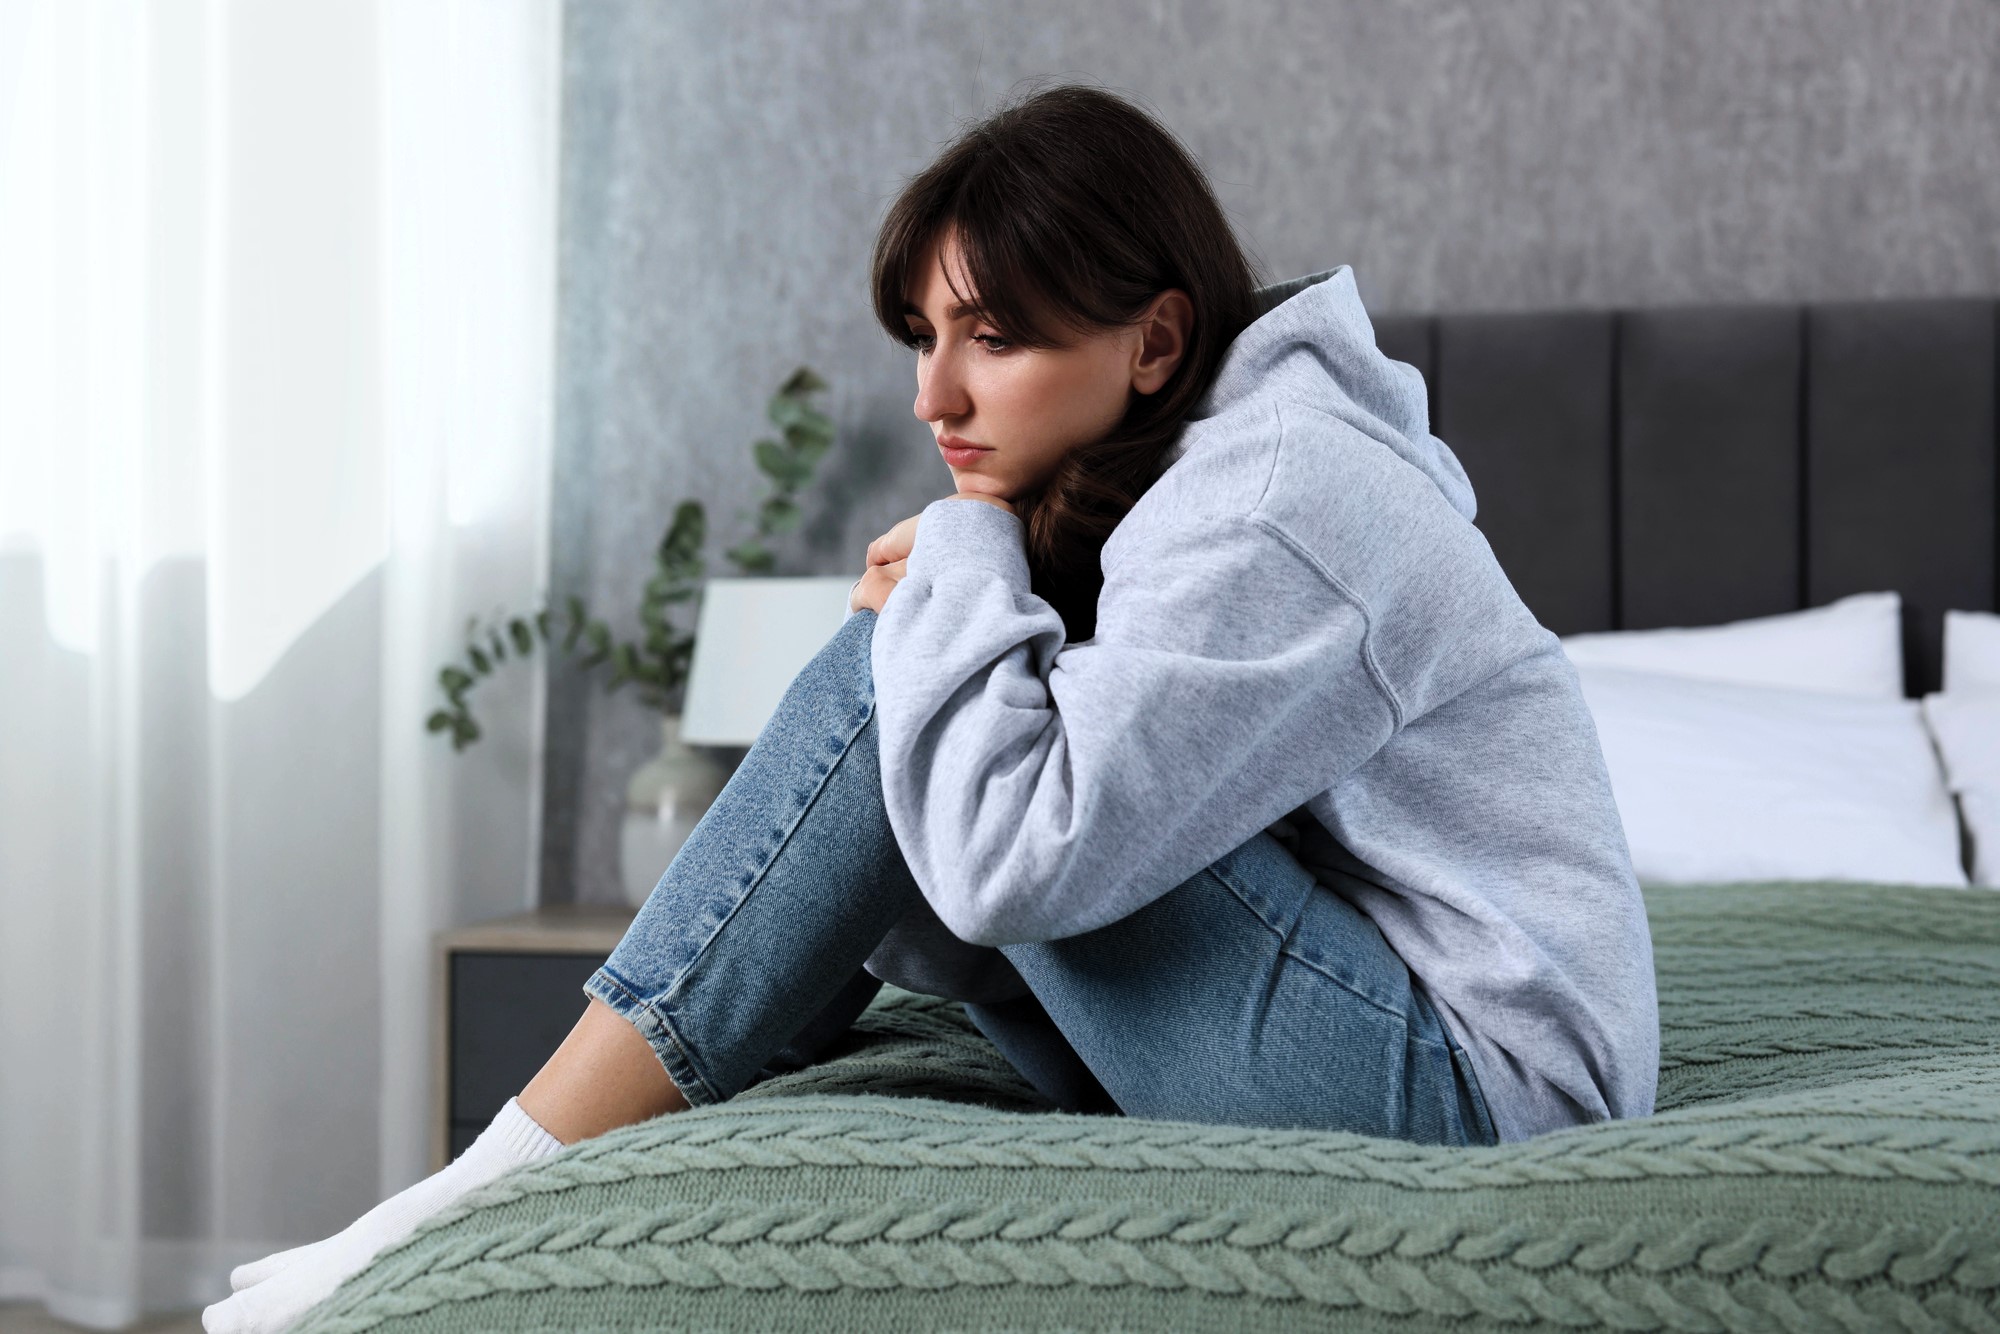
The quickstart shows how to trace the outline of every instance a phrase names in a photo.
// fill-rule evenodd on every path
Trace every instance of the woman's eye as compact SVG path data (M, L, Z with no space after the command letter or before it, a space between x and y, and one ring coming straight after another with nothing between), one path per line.
M928 352L934 339L933 335L912 332L909 336L910 346L921 352Z
M1003 337L996 335L974 335L974 340L985 344L989 352L1001 352L1012 346L1011 342Z

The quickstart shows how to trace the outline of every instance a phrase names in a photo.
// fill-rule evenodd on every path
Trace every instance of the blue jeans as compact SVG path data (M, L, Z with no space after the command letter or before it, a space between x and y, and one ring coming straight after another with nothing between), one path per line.
M1469 1060L1372 921L1310 875L1277 839L1263 831L1142 909L1080 936L998 947L1032 994L1002 1003L964 1003L970 1019L1028 1080L1063 1110L1223 1124L1342 1130L1427 1143L1492 1144L1496 1136ZM806 1066L865 1009L882 984L861 967L892 927L922 899L887 820L881 789L870 648L877 614L854 613L795 679L756 742L677 855L619 943L583 989L635 1025L692 1106L720 1103L774 1073Z

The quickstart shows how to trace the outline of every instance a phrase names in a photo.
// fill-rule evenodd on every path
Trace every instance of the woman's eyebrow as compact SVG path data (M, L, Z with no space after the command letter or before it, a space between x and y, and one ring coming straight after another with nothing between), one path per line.
M978 314L978 306L968 302L959 302L950 307L945 315L948 320L955 320ZM905 301L902 313L922 319L928 318L923 311L912 302Z

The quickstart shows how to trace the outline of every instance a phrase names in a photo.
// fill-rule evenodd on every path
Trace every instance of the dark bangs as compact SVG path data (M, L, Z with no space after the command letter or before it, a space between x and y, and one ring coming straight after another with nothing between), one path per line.
M1177 257L1170 218L1139 216L1150 195L1183 195L1191 188L1213 207L1198 167L1179 145L1135 108L1095 89L1064 86L1004 112L964 133L906 187L879 228L872 266L873 301L878 322L897 342L912 346L903 311L916 267L931 243L955 231L979 316L1003 336L1028 347L1051 348L1136 319L1150 300L1168 287L1187 289L1201 325L1208 284L1195 282L1172 261ZM960 302L969 298L949 269L945 279Z
M919 266L932 243L956 232L964 278L980 299L974 300L959 285L960 275L947 268L944 278L957 300L973 306L977 318L1005 337L1025 347L1049 349L1067 344L1070 330L1088 333L1090 325L1077 326L1050 297L1054 280L1035 256L1047 253L1037 239L1025 235L1020 216L988 206L982 196L992 194L992 172L974 161L949 193L942 187L915 198L906 194L902 206L881 233L872 272L875 315L885 331L908 348L916 345L905 318L906 302Z

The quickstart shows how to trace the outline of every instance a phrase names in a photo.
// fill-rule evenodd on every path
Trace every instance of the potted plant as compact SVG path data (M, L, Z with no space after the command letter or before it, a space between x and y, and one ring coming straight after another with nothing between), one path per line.
M675 607L697 598L705 569L706 513L701 501L685 500L678 505L654 553L653 568L637 603L641 637L624 642L574 594L565 600L566 626L558 640L551 608L468 621L463 654L437 673L444 703L426 718L427 731L449 737L455 752L463 752L482 735L468 698L478 683L511 659L527 657L539 643L576 656L586 672L608 666L607 692L635 683L641 700L661 714L662 749L634 774L628 788L621 860L627 897L638 905L728 778L711 758L679 741L680 695L693 654L694 633L675 624ZM724 553L746 575L771 575L776 559L766 540L796 530L802 518L797 498L833 442L833 422L808 397L828 386L816 373L801 365L781 384L766 408L780 435L753 442L755 465L770 479L771 490L756 511L754 532Z

